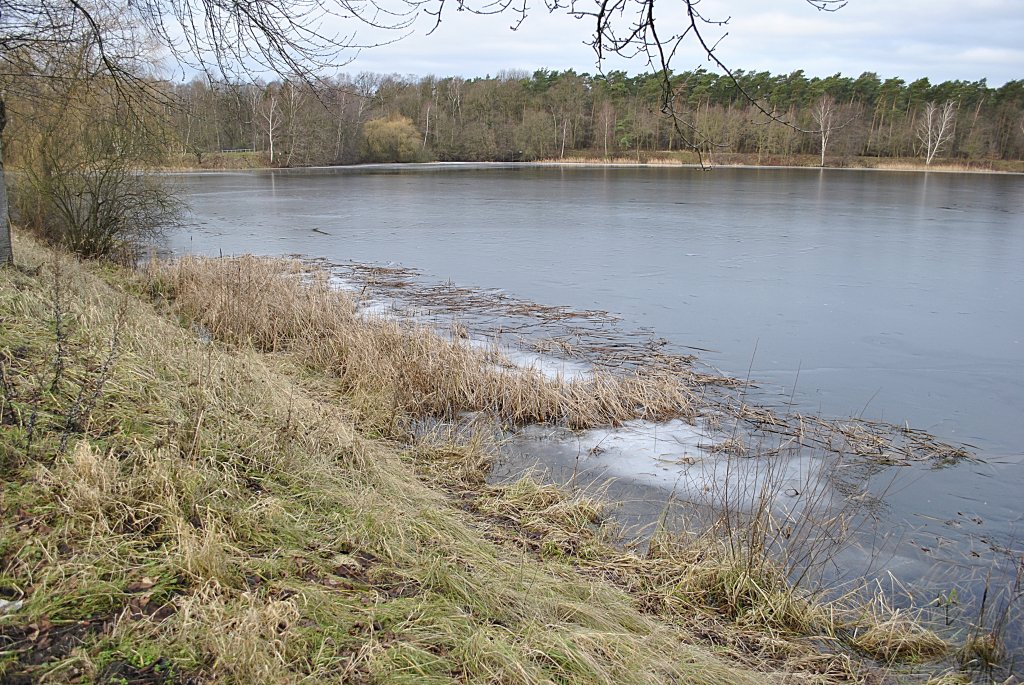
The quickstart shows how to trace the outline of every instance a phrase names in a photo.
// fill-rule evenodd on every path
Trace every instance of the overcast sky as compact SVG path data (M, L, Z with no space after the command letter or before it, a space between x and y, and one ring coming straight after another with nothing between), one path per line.
M716 54L732 68L785 73L802 68L809 76L825 76L840 72L851 77L872 70L884 78L896 76L909 80L925 76L935 82L953 79L975 80L985 78L994 86L1024 77L1024 0L852 0L837 13L819 12L802 0L702 0L701 10L707 18L731 19L725 29L707 28L708 38L728 32ZM421 16L412 34L393 44L362 51L344 70L439 76L482 76L510 69L532 70L544 68L596 73L595 56L587 43L592 24L561 13L549 14L541 8L533 10L519 31L510 31L511 15L484 16L448 11L439 29L427 36L431 17ZM681 53L673 64L678 71L709 65L696 50ZM663 33L679 10L680 0L661 0ZM631 62L608 61L603 69L622 68L634 74L646 70L639 57Z

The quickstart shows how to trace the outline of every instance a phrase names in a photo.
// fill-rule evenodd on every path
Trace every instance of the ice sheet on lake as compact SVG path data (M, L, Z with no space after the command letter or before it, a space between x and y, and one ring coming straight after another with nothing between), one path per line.
M362 288L362 286L354 280L340 276L336 274L331 274L328 278L328 285L331 289L349 293L354 292L359 292Z
M825 463L820 457L806 456L748 457L717 451L713 447L728 437L713 434L706 426L677 419L663 423L635 420L614 428L595 429L576 433L556 429L528 428L522 432L522 448L545 463L560 462L563 468L570 464L574 469L607 478L621 479L674 491L679 498L721 503L725 498L740 509L753 502L762 490L784 510L793 511L800 509L808 498L831 497L831 485L828 481Z
M375 300L364 300L359 303L357 310L358 314L365 319L377 317L385 318L394 317L396 314L396 305L393 301Z
M568 380L587 378L593 373L592 366L584 362L569 360L510 347L500 347L500 351L511 363L520 368L536 370L548 378Z
M486 351L496 350L510 363L517 369L535 370L547 378L552 379L572 380L586 378L593 374L593 367L588 363L529 351L515 347L501 344L489 339L471 337L463 340L464 343L474 348Z

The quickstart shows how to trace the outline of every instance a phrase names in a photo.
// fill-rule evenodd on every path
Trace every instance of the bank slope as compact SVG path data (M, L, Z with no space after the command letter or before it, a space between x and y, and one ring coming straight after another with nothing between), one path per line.
M166 280L75 260L18 237L18 267L0 270L0 463L4 484L0 513L0 677L4 682L271 683L710 683L835 682L884 678L898 662L939 657L946 644L895 614L847 613L803 598L766 564L732 558L713 543L688 544L667 536L642 555L607 543L599 503L526 480L504 486L489 486L480 479L490 458L484 445L455 435L404 441L368 399L380 379L342 386L337 373L322 373L293 350L259 351L252 337L225 341L175 307Z

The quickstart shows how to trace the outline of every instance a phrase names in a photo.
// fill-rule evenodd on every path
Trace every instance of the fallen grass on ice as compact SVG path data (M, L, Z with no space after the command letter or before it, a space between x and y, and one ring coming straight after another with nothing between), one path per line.
M974 458L966 446L947 443L920 429L857 417L829 418L784 410L745 400L748 383L702 366L697 358L672 349L668 342L640 331L628 332L615 328L616 316L608 312L538 304L513 297L504 292L456 285L424 282L417 271L408 267L358 264L333 265L320 263L312 266L330 271L332 283L358 293L359 314L383 310L388 317L426 323L438 330L451 330L451 335L468 345L481 345L490 350L497 364L508 367L528 365L550 376L562 373L564 381L599 369L621 379L625 374L651 379L669 378L689 391L684 419L692 424L695 413L701 424L739 439L718 445L719 452L733 453L747 450L747 444L758 444L757 457L785 452L794 445L874 464L898 465L924 461L943 466ZM541 353L540 362L523 351L531 349Z
M510 422L549 421L589 426L633 417L687 416L689 390L670 377L602 377L589 384L558 383L535 373L496 370L486 355L393 322L360 320L347 300L286 263L254 260L192 261L157 267L147 276L74 261L18 237L19 267L0 270L0 465L5 482L0 508L0 595L17 607L0 615L0 678L7 682L89 682L656 683L834 682L880 678L897 662L936 656L940 641L903 614L848 602L820 603L792 588L770 559L714 535L659 535L643 553L612 545L599 502L526 479L506 486L485 485L487 441L437 433L414 440L408 430L424 417L486 412Z

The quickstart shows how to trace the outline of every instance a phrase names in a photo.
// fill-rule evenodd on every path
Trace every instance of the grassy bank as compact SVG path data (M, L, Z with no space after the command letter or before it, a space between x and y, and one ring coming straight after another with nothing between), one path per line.
M0 591L0 678L3 682L262 683L712 683L925 681L952 648L905 613L863 596L825 603L791 586L752 530L658 533L644 549L621 546L598 501L526 479L499 486L484 481L493 453L486 430L421 430L426 425L472 413L511 424L545 421L577 426L602 425L633 417L689 416L687 378L640 373L565 383L495 364L494 353L475 351L425 330L358 317L351 300L292 263L257 260L188 260L139 273L76 261L17 236L17 267L0 269Z

